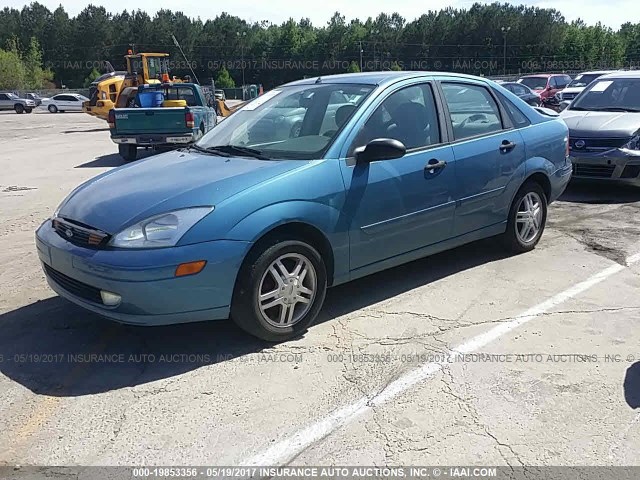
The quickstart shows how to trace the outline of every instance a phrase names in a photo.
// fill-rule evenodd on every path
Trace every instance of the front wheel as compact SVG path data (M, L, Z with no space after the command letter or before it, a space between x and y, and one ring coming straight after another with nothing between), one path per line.
M304 242L296 240L276 240L258 252L251 252L240 270L233 297L231 308L231 317L237 325L249 333L261 339L272 342L285 341L303 334L316 318L323 304L327 287L327 277L324 261L316 249Z
M537 182L527 181L518 192L511 206L506 231L503 235L503 239L506 247L510 250L516 253L521 253L533 250L539 241L545 228L547 215L547 201L546 196L541 186Z
M120 144L118 147L120 156L121 155L124 160L129 162L131 161L135 161L137 157L137 146L129 144Z
M28 114L32 113L32 108L25 108L25 112Z

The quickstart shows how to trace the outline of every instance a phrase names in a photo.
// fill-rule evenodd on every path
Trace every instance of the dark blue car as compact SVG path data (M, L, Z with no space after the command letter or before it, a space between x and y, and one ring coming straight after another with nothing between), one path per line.
M303 333L319 313L328 287L489 236L499 236L510 250L523 253L534 248L544 231L548 205L562 193L571 175L566 125L561 120L537 111L497 84L481 78L443 73L409 72L374 72L307 79L291 83L265 93L219 124L192 147L160 155L104 173L76 188L36 233L37 249L50 285L60 295L92 311L124 323L152 325L231 318L249 333L270 341L281 341ZM283 137L274 112L294 98L302 124ZM265 131L263 118L274 124L271 136Z

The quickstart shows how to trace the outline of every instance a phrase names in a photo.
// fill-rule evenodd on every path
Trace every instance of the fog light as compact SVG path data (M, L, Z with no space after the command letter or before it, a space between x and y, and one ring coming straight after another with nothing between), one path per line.
M121 300L121 296L117 294L110 292L102 290L100 292L103 304L107 306L116 306L120 304Z

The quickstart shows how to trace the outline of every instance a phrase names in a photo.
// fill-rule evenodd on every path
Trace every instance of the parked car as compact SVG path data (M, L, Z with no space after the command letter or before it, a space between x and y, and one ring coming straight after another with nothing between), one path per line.
M594 80L604 75L615 72L612 70L607 70L605 71L597 71L585 72L578 75L570 82L566 88L556 94L556 97L560 102L565 101L571 101Z
M34 93L26 93L24 97L27 99L33 100L35 103L36 107L40 106L44 98L39 95L40 94Z
M65 93L63 94L58 94L48 99L44 99L41 106L52 113L63 112L82 112L82 103L89 100L88 98L82 95L74 93Z
M167 153L101 174L76 188L36 231L37 251L52 290L81 306L117 321L143 326L231 318L247 332L269 341L281 341L300 335L311 325L322 307L326 288L485 237L499 235L506 246L514 252L531 251L540 240L547 218L547 205L560 195L570 179L566 125L558 118L541 114L509 92L482 78L437 72L366 72L300 80L265 93L216 126L192 147ZM295 96L305 98L300 107L306 110L299 137L252 142L253 127ZM351 101L350 111L329 136L324 129L341 111L328 108L331 97L343 96Z
M571 81L571 77L566 74L538 74L534 75L528 75L522 77L516 82L525 85L540 95L540 96L543 101L548 98L553 96L568 85Z
M540 95L532 90L524 84L515 82L501 82L500 85L510 91L530 105L535 106L541 106L542 103Z
M569 128L570 136L570 151L574 166L573 177L577 179L592 179L622 182L640 186L640 71L621 71L599 77L581 92L561 114L561 118L565 121Z
M9 92L4 93L0 93L0 110L14 110L17 114L27 113L31 113L36 106L34 100L19 97L13 93Z
M219 100L226 101L226 95L223 89L215 89L214 92L214 99Z
M183 146L199 139L216 125L217 119L215 108L208 106L207 101L199 85L189 83L151 85L138 91L134 108L115 108L108 113L108 120L112 141L117 144L120 155L127 161L136 160L138 147L162 147ZM142 108L140 98L144 94L159 95L163 106Z

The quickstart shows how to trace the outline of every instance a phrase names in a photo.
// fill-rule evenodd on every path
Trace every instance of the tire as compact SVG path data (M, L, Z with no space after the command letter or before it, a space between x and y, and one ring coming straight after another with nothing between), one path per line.
M119 153L123 158L127 162L135 161L137 157L137 146L130 144L119 144L118 147Z
M21 104L16 104L14 107L14 109L17 114L21 114L24 113L24 106Z
M51 113L57 113L58 109L57 108L55 105L49 105L48 107L48 111Z
M530 251L534 249L538 243L544 231L546 225L547 213L547 198L542 188L537 182L531 181L527 181L520 189L516 195L510 208L506 231L503 235L503 241L507 249L516 253L522 253ZM527 230L527 226L536 231ZM536 204L539 209L537 211Z
M302 122L297 122L291 127L289 137L292 138L296 138L300 136L302 126Z
M25 112L28 114L32 113L32 108L25 108Z
M271 342L285 341L302 335L315 320L323 305L327 287L327 277L324 261L316 249L303 241L288 239L276 239L258 251L250 252L240 270L234 291L231 308L231 318L239 327L255 337ZM273 272L283 272L276 266L278 260L291 278L277 283ZM263 309L260 305L259 292L266 293L274 292L275 294L263 300ZM298 262L302 262L300 274L306 271L306 275L295 275ZM309 302L285 303L293 301L297 298L305 298ZM268 303L274 303L273 307L268 307Z

